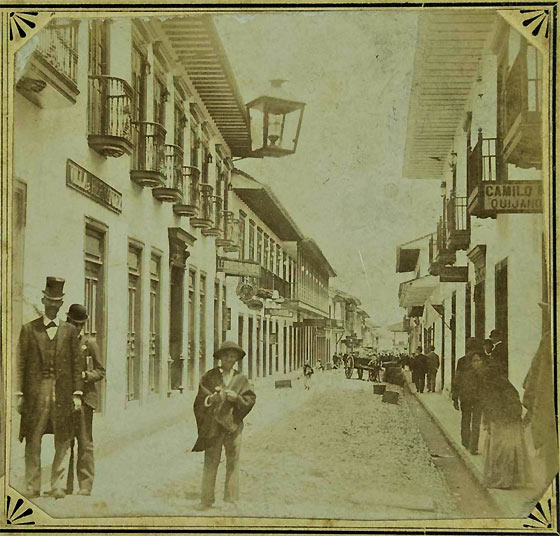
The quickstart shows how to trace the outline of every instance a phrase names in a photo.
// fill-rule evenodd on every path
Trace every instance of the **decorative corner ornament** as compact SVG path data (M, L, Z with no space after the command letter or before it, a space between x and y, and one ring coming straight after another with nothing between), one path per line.
M549 529L552 528L552 499L549 497L548 499L544 498L536 504L535 508L532 513L529 514L528 518L528 522L523 524L523 527L528 528L541 529L545 528Z
M19 498L14 502L13 498L8 494L6 497L6 507L5 516L7 525L35 525L35 521L28 518L33 514L33 509L29 507L25 507L23 498Z
M39 12L9 12L9 40L12 41L18 37L22 39L28 36L29 29L35 29L38 23L33 19L38 16Z
M520 13L526 16L521 24L531 30L531 34L536 37L542 33L547 40L549 36L549 10L520 10Z

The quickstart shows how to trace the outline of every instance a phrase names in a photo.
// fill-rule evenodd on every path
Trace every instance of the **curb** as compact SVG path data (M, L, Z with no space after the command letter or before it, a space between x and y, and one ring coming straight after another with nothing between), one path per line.
M464 449L446 427L443 426L440 420L434 412L426 405L424 401L415 390L413 391L409 386L413 383L406 379L406 385L408 390L419 402L435 424L436 424L445 437L449 444L461 459L464 464L478 483L483 487L488 497L492 502L494 507L503 517L507 517L509 513L504 511L504 510L494 498L488 489L484 487L483 480L483 476L477 467L473 463Z

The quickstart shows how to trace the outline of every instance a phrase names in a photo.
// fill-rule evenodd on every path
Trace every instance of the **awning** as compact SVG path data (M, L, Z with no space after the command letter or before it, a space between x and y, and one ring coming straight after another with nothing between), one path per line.
M420 248L405 248L398 246L396 251L397 255L396 270L397 273L401 273L410 272L415 270L418 259L420 252Z
M414 62L411 94L409 104L408 123L403 174L404 178L440 179L451 152L455 131L462 120L471 88L476 78L478 65L497 14L489 10L455 9L419 15L417 44Z
M399 289L399 306L405 308L416 306L422 306L431 295L439 283L439 277L429 275L401 283Z

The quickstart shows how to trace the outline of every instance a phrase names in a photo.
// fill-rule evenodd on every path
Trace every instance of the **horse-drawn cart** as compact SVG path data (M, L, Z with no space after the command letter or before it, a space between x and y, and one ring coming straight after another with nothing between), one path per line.
M368 381L379 381L379 373L381 369L380 365L370 358L366 357L350 356L346 359L345 366L345 375L348 380L352 377L354 369L357 369L358 378L362 381L365 370L368 374Z

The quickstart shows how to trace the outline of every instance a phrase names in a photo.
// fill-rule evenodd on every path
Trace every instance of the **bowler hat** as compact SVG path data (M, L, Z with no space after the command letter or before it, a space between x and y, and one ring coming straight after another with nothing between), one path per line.
M87 310L85 306L80 304L72 304L67 312L67 316L69 320L75 323L81 324L86 322L88 318Z
M245 355L245 351L236 343L232 341L226 341L221 344L218 350L216 350L213 355L216 359L220 358L222 353L229 350L235 350L238 354L238 360L243 358Z
M52 300L58 300L62 301L64 295L63 291L65 280L61 278L49 276L46 279L46 283L45 288L43 291L44 296Z

